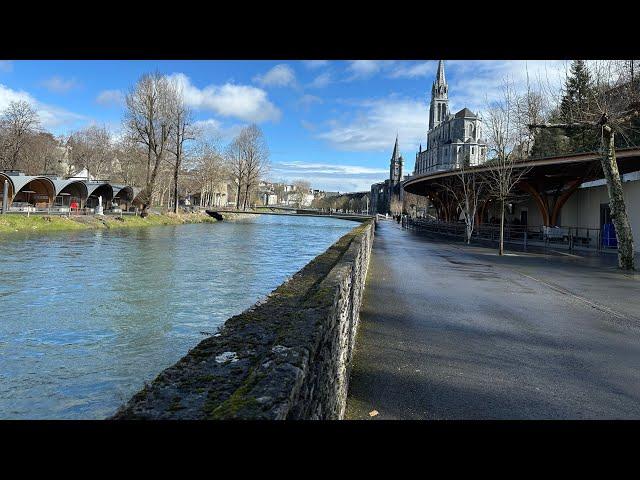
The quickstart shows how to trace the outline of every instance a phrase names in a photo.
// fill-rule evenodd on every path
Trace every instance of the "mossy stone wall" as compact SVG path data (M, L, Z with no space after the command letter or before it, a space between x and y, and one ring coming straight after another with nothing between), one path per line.
M174 365L165 370L148 386L138 393L111 418L118 419L341 419L344 415L350 366L373 237L373 222L366 221L352 230L270 294L266 300L227 320L219 333L204 340Z

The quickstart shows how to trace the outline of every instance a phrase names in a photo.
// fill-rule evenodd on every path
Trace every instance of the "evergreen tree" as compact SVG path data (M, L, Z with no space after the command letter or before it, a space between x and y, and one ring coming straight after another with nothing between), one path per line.
M569 74L565 82L564 93L559 106L561 120L567 123L584 120L588 117L595 96L594 88L586 62L583 60L574 60L571 65ZM590 132L583 128L579 127L566 132L569 138L569 150L572 152L592 151L598 149L599 143Z

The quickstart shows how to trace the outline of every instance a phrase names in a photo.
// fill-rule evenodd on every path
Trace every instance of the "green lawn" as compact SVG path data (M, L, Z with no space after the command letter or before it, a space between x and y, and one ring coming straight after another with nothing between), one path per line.
M105 216L101 218L94 216L73 216L69 217L63 216L32 215L28 216L20 214L0 215L0 233L27 232L45 232L72 231L103 228L118 228L139 227L163 225L174 225L190 223L212 223L216 220L206 215L198 214L182 214L178 215L172 214L152 214L145 218L134 216L123 216L122 218L114 216Z

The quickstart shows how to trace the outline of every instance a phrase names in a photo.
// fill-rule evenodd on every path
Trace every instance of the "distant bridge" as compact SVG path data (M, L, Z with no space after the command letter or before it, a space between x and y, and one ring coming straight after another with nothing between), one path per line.
M256 211L254 210L240 210L222 209L214 210L208 209L205 213L217 219L221 214L228 213L262 215L288 216L305 217L316 217L333 218L357 221L362 221L374 218L372 215L347 214L335 213L333 214L323 213L304 210L299 210L294 208L274 207L268 207L269 210ZM272 211L274 210L282 210L282 212Z

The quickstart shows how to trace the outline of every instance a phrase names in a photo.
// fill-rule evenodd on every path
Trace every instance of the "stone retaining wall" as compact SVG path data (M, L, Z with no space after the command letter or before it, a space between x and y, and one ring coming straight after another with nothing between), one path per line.
M344 414L352 354L373 237L373 222L367 221L352 230L269 295L265 301L226 321L219 333L204 340L173 366L165 370L148 386L137 394L111 418L118 419L341 419Z

